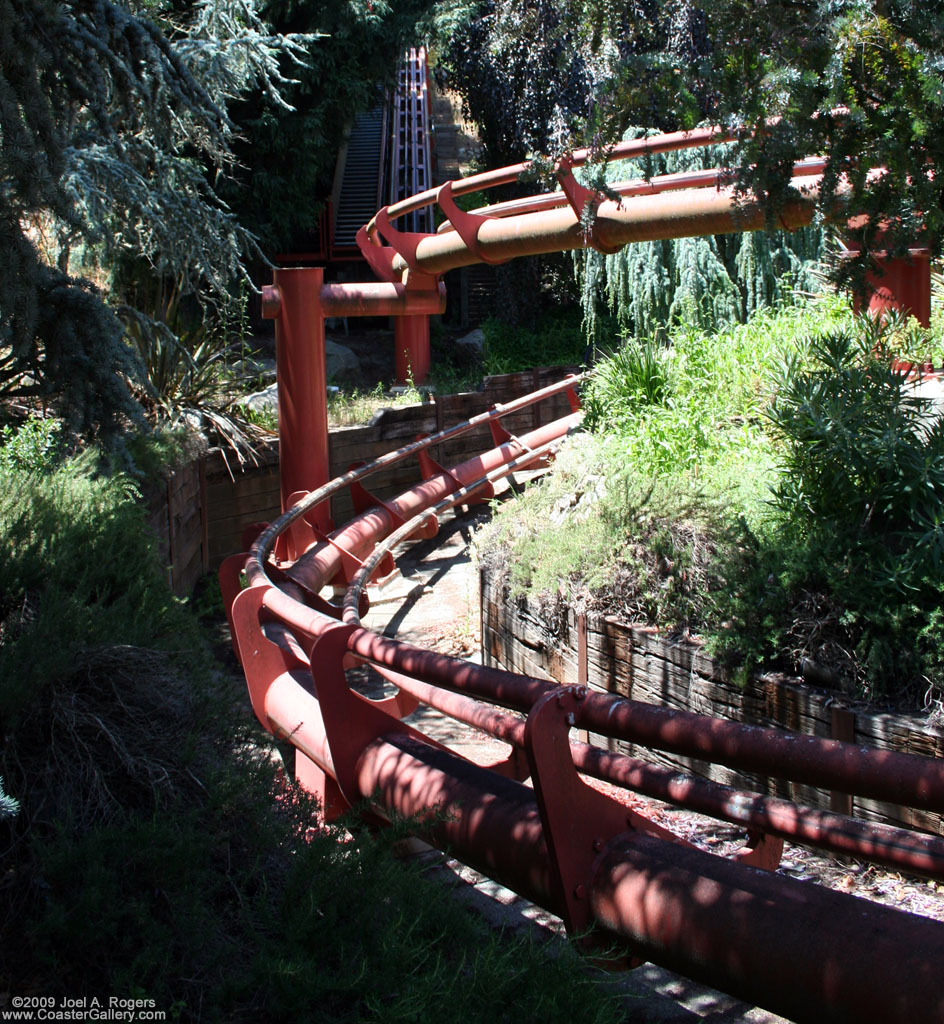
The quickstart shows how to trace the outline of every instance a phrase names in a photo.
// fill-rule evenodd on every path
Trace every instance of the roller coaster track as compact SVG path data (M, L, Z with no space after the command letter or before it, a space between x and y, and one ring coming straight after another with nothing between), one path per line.
M358 232L359 244L381 282L370 285L326 285L319 271L280 268L263 301L276 322L280 392L280 440L284 515L255 533L250 549L225 561L219 574L254 712L265 727L294 751L294 776L320 799L326 818L367 800L374 821L410 817L423 837L561 917L574 936L624 944L627 956L657 962L799 1021L944 1021L944 924L775 874L784 838L944 881L944 840L877 824L672 773L645 761L573 739L573 730L875 799L944 811L944 763L655 707L580 686L565 686L465 662L374 633L362 625L372 579L390 572L398 544L435 534L443 511L490 497L499 478L546 461L580 421L577 377L500 406L329 480L318 346L325 316L375 314L414 316L436 311L443 299L437 276L456 266L589 245L611 252L628 241L760 228L764 218L759 202L737 195L718 171L618 183L612 196L589 191L573 173L590 155L580 151L557 166L561 190L462 212L454 198L521 178L525 164L446 184L385 208ZM586 775L744 826L749 842L734 860L704 852L591 787ZM421 702L510 744L512 755L497 764L476 764L441 746L402 720ZM808 160L795 168L796 197L780 214L784 228L797 228L812 217L822 163ZM562 393L570 398L572 413L518 437L502 425L508 416ZM432 460L436 446L485 425L491 429L493 447L448 469ZM707 130L640 140L615 148L611 160L723 140L723 132ZM367 492L364 481L406 458L418 461L418 483L384 502ZM372 701L349 687L344 668L368 664L395 686L394 696ZM400 231L394 221L437 203L447 220L436 233ZM336 529L329 518L330 498L348 489L358 514ZM345 587L340 604L323 597L328 584Z

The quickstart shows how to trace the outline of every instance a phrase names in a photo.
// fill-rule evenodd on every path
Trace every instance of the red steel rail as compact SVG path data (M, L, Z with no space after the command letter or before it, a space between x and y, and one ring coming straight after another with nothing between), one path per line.
M432 536L445 509L491 497L494 483L506 474L542 463L580 419L574 378L410 444L329 482L318 363L324 315L425 314L442 301L436 274L464 263L588 245L608 250L630 240L758 228L763 214L710 173L627 184L625 205L582 189L571 172L588 155L579 153L559 167L564 192L461 213L453 197L518 177L520 166L445 185L379 212L359 239L383 284L325 286L318 271L278 271L264 304L277 323L284 516L258 534L250 551L227 560L219 573L235 642L259 721L294 750L294 775L321 798L326 817L367 800L376 819L413 818L418 831L511 888L556 912L578 936L593 930L619 938L633 956L653 959L800 1021L944 1021L944 992L937 980L944 953L944 925L774 874L784 838L944 880L944 843L940 838L877 825L685 776L571 738L573 729L840 791L944 812L944 765L939 761L727 722L471 664L375 634L361 624L371 578L392 568L393 548L412 536ZM648 819L587 785L588 775L745 827L749 841L732 861L695 849ZM401 720L421 701L510 744L507 758L480 766L444 748ZM563 392L571 397L572 414L516 438L500 426L503 416ZM379 501L364 490L363 481L392 462L417 457L421 481L392 500ZM432 461L431 447L488 423L494 446L448 470ZM350 689L344 668L353 662L369 664L395 685L395 695L375 702ZM783 213L788 227L810 219L821 166L806 164L797 169L798 198ZM437 201L450 222L440 234L398 232L390 220ZM723 133L708 131L642 140L619 147L613 157L717 141ZM333 530L327 502L348 487L360 514ZM347 585L341 605L324 598L326 585Z

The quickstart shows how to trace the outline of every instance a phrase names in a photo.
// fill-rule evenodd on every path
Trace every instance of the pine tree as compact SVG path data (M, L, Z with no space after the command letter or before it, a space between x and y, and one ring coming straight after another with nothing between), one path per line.
M0 822L16 816L19 812L19 802L15 799L4 792L3 787L3 780L0 776Z
M232 97L251 85L276 96L283 78L278 55L301 53L304 39L271 35L256 14L254 0L208 0L191 6L170 36L119 0L0 0L0 396L55 403L75 430L108 438L140 413L128 387L138 368L124 342L121 322L96 286L71 271L70 258L79 247L93 247L103 264L138 256L156 275L169 274L206 301L224 303L254 242L216 195L208 177L231 168L233 126L225 110Z

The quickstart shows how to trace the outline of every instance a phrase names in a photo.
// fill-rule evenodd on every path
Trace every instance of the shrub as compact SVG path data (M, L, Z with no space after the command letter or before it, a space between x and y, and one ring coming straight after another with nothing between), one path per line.
M829 594L837 622L814 621L817 631L835 634L839 626L847 635L848 656L831 667L856 679L874 696L916 685L923 678L940 684L944 678L936 615L944 582L944 418L893 360L887 343L898 325L883 326L866 317L857 321L854 330L830 332L812 339L806 367L793 358L784 362L769 418L780 445L781 470L772 493L778 518L773 541L789 555L784 576L792 590Z
M639 415L644 406L665 405L671 392L671 375L667 348L658 342L629 340L601 363L584 395L585 425L589 430L626 429L629 421Z
M316 1015L325 1022L436 1019L444 1003L463 1021L515 1020L530 1015L600 1024L619 1017L609 995L597 991L570 951L553 960L529 945L493 934L438 885L421 877L421 864L399 864L386 843L350 821L349 829L316 830L313 803L283 780L250 716L243 685L209 664L200 635L184 606L172 597L155 557L135 484L123 475L103 477L90 455L45 473L0 469L0 722L2 729L0 808L0 992L41 991L47 996L149 998L174 1021L295 1021Z
M845 303L819 299L813 306L761 313L746 325L711 334L688 327L676 328L667 345L630 342L599 365L585 390L586 424L594 434L560 459L550 483L497 514L490 543L505 547L513 584L537 592L571 591L666 629L697 633L721 658L746 670L760 661L793 670L812 660L843 688L914 705L944 687L944 620L940 608L944 577L944 422L895 363L892 353L935 351L935 338L897 320L853 319Z
M10 424L5 424L0 432L0 471L22 470L27 471L43 471L52 468L61 457L62 449L61 424L55 419L30 418L17 427Z

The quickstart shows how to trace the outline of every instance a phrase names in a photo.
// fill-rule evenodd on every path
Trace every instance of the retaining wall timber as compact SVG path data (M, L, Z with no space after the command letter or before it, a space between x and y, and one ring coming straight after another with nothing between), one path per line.
M157 536L159 554L162 562L167 568L168 580L175 593L181 596L190 593L199 578L209 570L207 524L203 514L207 501L206 458L202 456L192 462L176 467L159 480L151 482L145 489L144 499L148 509L148 521Z
M176 593L187 596L202 573L216 569L225 557L242 550L242 533L252 523L273 521L280 513L280 497L277 440L259 445L257 461L239 463L232 452L214 448L197 463L177 468L171 475L166 489L159 483L148 492L149 517L158 535L162 557ZM499 403L506 402L562 379L577 368L550 367L485 378L479 391L436 397L433 401L378 411L368 425L330 429L329 444L332 477L346 472L352 464L369 461L409 443L421 435L433 433L465 421ZM501 420L504 428L514 434L527 432L571 411L566 395L559 395ZM393 465L365 481L369 490L381 499L392 497L416 483L420 475L415 457ZM458 462L493 445L488 425L438 446L430 454L442 465ZM348 493L332 500L332 514L336 523L342 523L354 513Z
M510 597L502 575L486 567L481 572L482 644L484 663L565 684L585 683L592 688L660 706L703 713L753 725L772 726L819 737L849 740L860 745L944 758L944 725L931 723L922 715L879 713L836 692L809 687L796 678L775 674L759 675L740 687L723 668L690 642L671 642L652 629L630 625L608 615L579 612L557 600ZM908 826L944 836L944 816L733 770L723 766L599 737L600 745L733 786L784 797L876 821Z

